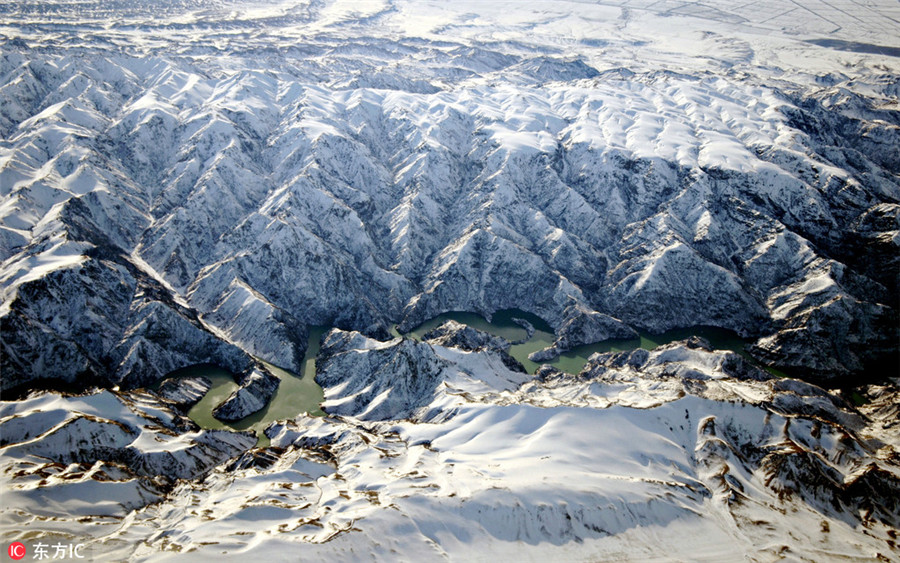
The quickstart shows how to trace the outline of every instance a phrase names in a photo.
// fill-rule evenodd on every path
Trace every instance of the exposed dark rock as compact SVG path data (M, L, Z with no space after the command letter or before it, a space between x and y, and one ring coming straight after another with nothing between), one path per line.
M432 344L456 348L469 351L480 351L485 350L497 353L508 368L514 371L525 372L524 366L509 354L510 342L502 338L451 320L430 331L424 335L425 341Z
M410 416L420 408L430 403L438 386L449 375L447 362L436 355L431 345L404 338L386 343L377 343L356 332L347 332L334 329L324 337L316 365L316 380L325 390L327 400L330 387L342 386L341 396L349 399L333 405L323 405L323 410L330 414L348 414L367 420L402 419Z
M470 351L476 351L485 349L490 350L508 352L510 346L510 342L502 338L483 331L478 330L453 320L449 320L425 334L423 339L428 343Z
M565 312L566 319L557 330L557 339L552 346L536 351L529 355L529 359L535 362L543 362L554 358L561 353L581 345L597 343L612 339L629 339L639 337L638 333L624 323L616 319L578 305L572 305Z
M269 402L280 384L280 379L266 370L257 368L243 375L240 382L240 387L236 390L222 403L213 409L213 416L221 421L231 422L240 420L264 408Z
M201 400L211 387L212 383L207 377L184 377L182 378L172 378L164 380L157 391L158 395L186 410Z

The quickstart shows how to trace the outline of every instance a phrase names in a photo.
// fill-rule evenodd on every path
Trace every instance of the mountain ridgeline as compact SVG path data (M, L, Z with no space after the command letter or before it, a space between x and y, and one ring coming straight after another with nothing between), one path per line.
M420 0L35 0L0 4L0 525L0 542L25 546L73 544L94 559L137 562L234 560L761 561L900 560L900 381L897 377L900 312L900 27L896 2L655 2L651 0L460 2Z
M4 143L0 229L4 390L47 377L90 385L143 386L184 365L213 362L237 372L251 368L254 356L295 371L304 355L307 325L330 325L384 338L395 322L403 331L446 311L493 312L514 307L536 314L556 329L592 317L651 332L698 325L720 326L757 339L751 350L757 358L803 377L824 379L863 373L872 363L896 355L900 135L896 112L877 109L877 100L833 86L799 94L740 80L664 72L597 71L576 60L500 55L486 48L465 50L401 42L405 56L431 60L432 82L446 81L449 67L470 79L428 88L383 71L379 86L349 85L309 74L286 55L244 59L233 73L217 58L165 55L143 58L100 51L74 56L9 47L3 51L0 122ZM478 74L505 77L500 81L473 81ZM885 96L897 85L875 84Z

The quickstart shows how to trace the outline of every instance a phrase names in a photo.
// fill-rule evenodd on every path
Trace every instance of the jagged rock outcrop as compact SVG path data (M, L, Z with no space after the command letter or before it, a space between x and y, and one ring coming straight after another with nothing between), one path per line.
M0 382L0 390L23 386L42 378L61 380L75 387L120 385L127 388L148 385L179 368L200 363L215 363L238 373L251 365L252 359L246 352L214 335L193 310L171 294L164 284L145 271L134 261L114 247L67 241L65 236L56 234L37 245L43 248L40 258L12 259L3 279L7 300L0 318L0 330L3 334L0 362L4 376ZM50 262L48 268L28 269L32 259Z
M524 366L509 354L511 343L503 338L473 328L451 320L426 333L423 338L427 343L469 351L491 351L499 355L506 366L514 371L525 372Z
M269 402L279 386L280 379L266 370L257 368L243 374L240 379L240 387L229 395L222 403L214 408L212 412L213 416L222 421L238 421L264 408Z
M316 380L325 392L324 411L330 414L351 414L366 420L400 419L410 417L420 408L430 404L439 385L449 376L448 363L439 357L430 345L403 338L384 343L368 339L358 333L333 330L323 340L317 361ZM333 389L340 388L340 400L335 400Z
M557 339L553 345L528 355L529 360L536 362L541 362L553 359L561 353L581 345L590 344L612 339L624 339L635 338L639 336L636 331L624 323L612 317L574 305L565 310L565 321L557 330Z
M449 320L426 333L423 338L428 343L470 351L488 350L508 352L511 343L502 338L455 321Z
M604 375L608 372L614 377L621 377L623 373L635 374L646 380L672 378L683 381L708 379L710 373L742 380L766 381L774 379L774 376L753 365L736 353L727 351L714 351L708 341L699 337L691 337L690 339L661 346L651 351L644 349L637 349L630 352L612 352L592 355L578 377L585 378L598 378L607 381Z
M316 381L323 387L325 398L321 408L328 414L350 415L363 420L403 419L426 415L423 410L450 387L464 392L483 389L509 390L532 378L519 363L491 345L508 345L502 340L456 323L445 323L438 332L438 337L462 343L462 347L449 347L431 342L419 342L406 338L398 338L385 342L370 339L356 332L333 330L323 339L321 351L317 358ZM476 342L487 344L474 350L465 346Z
M6 139L0 224L3 350L5 385L23 384L52 372L61 380L141 386L178 367L209 360L240 373L251 355L297 371L308 325L334 326L386 339L394 322L404 332L445 311L469 311L487 316L514 307L540 316L557 331L557 347L538 353L537 359L602 337L701 325L724 327L756 341L755 357L805 377L823 379L864 373L897 353L897 212L900 196L895 164L898 117L889 107L896 88L879 73L791 83L807 73L778 72L780 83L735 70L717 77L639 64L634 68L596 69L589 59L606 47L580 45L577 57L506 44L511 53L479 40L441 50L421 41L394 48L396 40L373 33L370 46L345 49L336 37L316 35L302 58L285 54L262 57L235 35L221 60L205 56L207 45L189 44L149 65L139 46L111 55L103 43L85 45L77 58L65 55L69 44L33 34L25 23L11 31L0 64L0 124ZM181 337L203 342L196 353L158 332L143 335L145 307ZM49 312L87 309L88 316Z
M6 468L23 478L4 483L4 491L36 506L40 505L42 514L61 517L95 515L122 517L132 511L163 500L179 479L201 479L214 468L254 446L257 438L251 434L199 429L188 420L171 411L168 405L152 395L140 392L121 393L101 391L89 395L64 397L51 393L40 394L18 402L0 404L0 459ZM44 503L48 489L56 501Z
M208 378L200 376L201 377L192 377L170 378L163 381L156 393L161 397L183 409L188 409L201 400L211 387L212 383Z

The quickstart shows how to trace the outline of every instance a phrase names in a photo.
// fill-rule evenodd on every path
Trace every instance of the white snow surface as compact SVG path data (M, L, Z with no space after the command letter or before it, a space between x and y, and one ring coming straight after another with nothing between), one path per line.
M332 325L384 336L394 322L406 329L446 311L461 310L489 315L502 308L524 308L560 328L568 311L598 312L650 331L709 324L761 338L756 352L766 360L822 378L857 372L897 341L876 328L892 322L899 162L896 76L900 31L895 3L805 0L788 5L633 1L441 3L418 0L283 2L121 0L108 5L63 0L0 5L0 136L0 273L3 317L22 337L8 345L18 383L44 376L30 368L24 346L89 367L101 380L152 379L155 364L181 362L158 351L137 353L129 340L145 337L134 316L109 322L111 335L101 348L84 347L84 327L60 322L49 336L32 313L49 292L19 289L67 283L85 264L79 254L117 263L160 284L165 300L198 315L198 327L246 353L289 368L302 359L304 325ZM124 310L153 295L134 283L134 295L119 295ZM849 336L836 325L849 317L861 329ZM89 289L56 288L76 298Z
M237 372L249 367L251 354L284 367L299 364L307 324L330 325L385 336L393 322L412 326L447 310L490 313L515 306L564 327L567 311L604 314L649 331L706 323L757 336L758 356L821 378L862 370L867 351L896 346L896 273L900 228L899 7L892 1L686 2L632 0L524 2L141 0L0 3L0 262L3 386L66 374L67 381L146 383L187 364L217 360ZM536 379L511 371L490 351L470 352L399 339L381 342L356 332L335 332L343 347L319 366L329 417L281 421L268 428L271 447L251 450L255 436L197 430L167 403L142 392L49 393L0 404L0 534L5 542L43 538L85 542L101 560L484 560L803 561L899 559L900 499L896 384L872 389L873 402L859 410L812 384L760 375L735 356L683 344L629 355L595 357L579 376L544 371Z
M111 471L99 460L82 481L74 466L42 465L33 457L76 450L50 443L70 411L102 414L115 424L135 425L103 436L102 444L112 447L129 442L128 432L143 425L112 393L65 399L50 395L2 405L4 446L0 451L5 484L3 536L19 540L24 532L77 535L99 558L140 561L238 559L253 556L277 561L302 559L445 560L648 560L669 561L772 560L786 556L799 561L893 559L899 555L892 539L900 522L900 469L896 461L897 430L874 422L823 389L799 381L773 378L742 364L738 356L678 342L657 351L596 356L581 375L550 374L513 384L490 351L468 352L397 339L380 345L352 332L326 363L326 371L362 362L391 366L401 357L410 368L366 400L352 392L369 374L344 370L344 384L325 384L331 406L351 403L344 415L276 422L266 430L272 445L248 453L203 475L150 495L113 478L116 487L90 488L91 472ZM442 358L442 372L431 393L408 397L409 379L423 377L436 354ZM132 445L150 455L169 446L138 440ZM403 397L421 401L411 413ZM385 408L384 393L395 400Z
M4 468L0 489L7 508L6 519L25 508L32 516L15 524L26 524L31 518L50 519L88 516L117 517L164 498L169 484L175 480L199 478L223 462L249 449L257 440L250 434L200 430L172 411L170 405L144 392L125 395L103 390L84 396L64 397L51 393L40 394L21 401L0 403L0 464Z

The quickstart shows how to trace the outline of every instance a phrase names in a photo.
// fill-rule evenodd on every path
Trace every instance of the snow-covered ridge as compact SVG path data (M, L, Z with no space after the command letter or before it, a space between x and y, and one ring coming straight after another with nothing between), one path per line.
M173 411L170 405L146 394L121 395L106 390L80 397L62 397L52 394L39 395L19 402L0 404L0 427L2 431L3 496L8 506L31 506L37 514L48 518L92 515L120 515L163 499L178 480L201 478L215 467L252 447L257 441L252 434L201 430ZM53 491L54 502L46 502L48 490Z
M278 558L287 554L326 558L364 552L376 560L394 560L397 552L423 560L472 558L489 551L494 557L587 560L616 558L719 560L736 556L761 557L791 555L802 560L897 557L894 537L900 524L900 475L895 448L900 444L895 427L883 425L878 404L896 400L896 383L872 390L873 406L862 413L821 388L796 380L772 378L731 353L710 351L701 339L672 344L655 351L597 355L579 376L544 371L536 378L504 369L495 349L467 350L398 339L379 343L356 333L335 331L326 337L321 375L331 416L279 422L266 429L272 446L241 454L229 449L216 469L167 486L131 492L126 468L99 461L84 476L104 483L91 490L95 503L78 507L70 496L81 475L76 464L53 476L59 467L39 457L64 458L103 445L105 453L128 441L171 417L164 405L136 394L60 398L50 394L0 406L0 427L6 440L0 448L0 466L10 495L2 510L36 513L25 492L41 477L42 506L57 508L29 526L29 533L79 534L99 556L124 560L203 560L219 553ZM110 429L101 437L79 431L80 442L52 440L71 429L63 418ZM23 434L23 420L54 416L34 436ZM402 364L407 368L390 378L368 376ZM17 533L5 526L2 533L15 540ZM158 447L172 450L168 437ZM106 421L94 421L101 407Z
M540 315L558 329L602 318L653 331L701 324L721 326L758 338L756 355L805 376L825 378L859 371L896 348L897 313L890 298L897 286L898 124L891 57L868 58L849 75L804 71L764 50L788 39L770 34L741 37L755 56L723 49L714 63L681 59L667 71L643 62L610 68L601 54L619 54L641 36L648 56L678 47L661 39L650 41L632 25L656 16L603 7L601 21L628 16L603 44L584 40L564 48L558 31L531 41L514 21L504 25L517 40L479 42L450 34L443 40L387 37L380 18L359 20L339 2L333 12L316 5L304 16L326 28L306 37L310 53L240 51L242 39L224 40L230 56L180 55L173 45L146 43L147 57L112 51L103 42L84 42L75 53L58 36L39 50L26 47L37 24L7 21L1 73L0 234L2 309L7 385L58 371L64 379L88 372L98 381L141 383L186 364L210 361L211 343L190 354L195 329L235 358L218 362L245 369L250 355L296 370L309 324L330 325L383 337L395 321L406 329L447 310L490 313L513 306ZM177 344L151 329L155 318L194 328L175 331ZM342 26L372 33L356 43L334 38ZM98 312L82 318L54 313L84 307ZM564 335L550 354L586 337ZM76 15L90 7L60 4L61 13ZM299 13L274 4L268 8L296 19ZM820 47L791 43L829 60ZM239 17L225 27L250 25Z
M897 352L900 245L900 42L896 3L800 0L788 4L630 0L501 2L226 0L58 0L0 3L0 390L25 389L26 399L0 403L0 534L4 541L83 540L98 559L144 561L233 558L421 560L554 560L899 559L898 381L872 365ZM421 342L389 336L449 310L490 314L511 307L541 316L558 332L548 355L591 340L700 324L725 327L756 339L753 355L804 377L884 376L852 398L794 379L777 379L696 339L649 351L595 355L579 375L543 367L532 377L508 359L505 342L451 323ZM243 413L263 403L249 385L262 361L298 371L310 325L331 325L316 366L328 416L278 421L268 428L266 449L251 434L200 430L179 413L209 386L201 380L165 386L161 392L106 390L74 395L26 392L45 376L79 387L141 387L187 365L212 362L249 378L232 403Z

